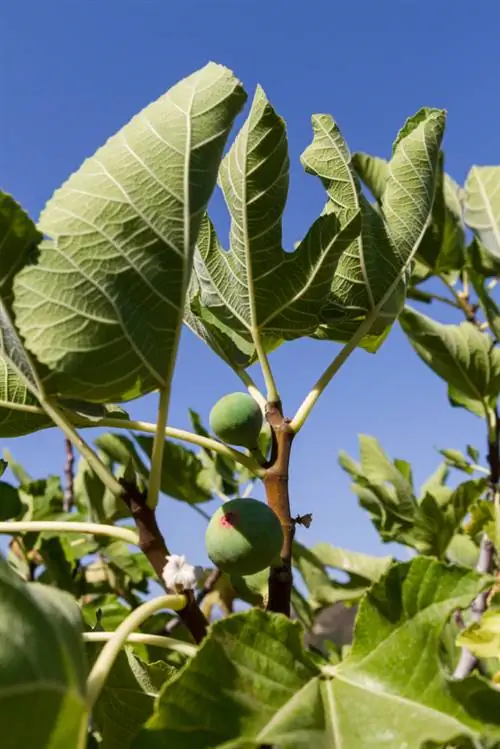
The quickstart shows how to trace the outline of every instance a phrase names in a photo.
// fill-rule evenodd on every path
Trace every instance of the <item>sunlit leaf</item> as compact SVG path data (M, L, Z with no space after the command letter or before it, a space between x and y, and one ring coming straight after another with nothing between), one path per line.
M282 246L282 216L287 198L289 163L285 124L272 108L262 89L258 87L247 119L221 166L219 181L231 216L230 249L227 253L220 246L213 226L207 217L200 233L195 261L196 297L191 307L202 322L206 321L212 329L217 329L220 343L222 335L251 359L256 343L271 351L284 339L293 339L313 333L319 323L319 314L328 294L332 276L341 254L359 233L359 211L355 210L342 222L333 213L319 217L292 253L285 252ZM223 345L225 359L235 360L235 356ZM211 336L205 336L206 342L212 345Z
M500 255L500 166L473 166L468 175L465 186L465 221L476 233L485 249L498 259Z
M52 241L42 243L36 262L15 276L15 319L29 350L52 371L51 388L57 392L96 401L128 400L170 383L198 228L216 181L220 158L230 129L246 97L234 75L222 66L211 63L180 82L137 115L92 156L54 195L41 214L40 228Z
M426 229L433 205L440 145L444 130L445 116L441 110L423 109L407 121L396 139L391 160L388 164L380 211L371 206L361 192L349 153L332 118L324 115L314 117L315 140L302 157L308 171L320 175L331 200L326 209L338 215L341 222L354 211L362 210L362 233L341 257L333 278L328 305L323 309L323 323L316 333L317 337L341 341L349 341L364 321L371 321L371 326L361 344L374 351L381 343L403 306L405 293L405 279ZM337 165L339 157L343 158L343 169Z
M283 617L256 610L216 622L201 647L182 671L163 687L151 718L132 744L133 749L158 749L169 745L181 749L253 749L264 744L289 749L354 747L361 749L419 749L424 741L446 742L456 737L500 736L500 694L479 677L470 677L459 684L447 678L440 661L440 631L454 609L466 607L488 582L472 572L450 567L419 557L409 564L395 565L365 595L358 614L353 646L344 661L321 668L303 651L300 626Z

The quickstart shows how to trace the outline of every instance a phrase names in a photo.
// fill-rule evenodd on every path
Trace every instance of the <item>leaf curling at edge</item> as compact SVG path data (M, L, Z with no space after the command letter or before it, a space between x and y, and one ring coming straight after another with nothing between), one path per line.
M15 319L27 346L52 373L51 387L63 395L101 402L126 401L169 384L173 371L196 238L200 222L216 182L218 166L229 131L247 96L239 82L226 67L210 63L178 83L134 117L72 175L47 204L40 218L40 227L54 241L44 244L36 263L15 276Z
M343 224L334 214L321 215L313 224L293 252L285 252L282 246L282 219L288 191L289 160L285 125L269 103L262 89L258 87L248 117L221 165L219 180L231 218L230 248L227 252L222 249L210 219L206 216L199 234L189 308L186 323L220 355L234 367L249 366L255 359L256 340L269 353L285 340L292 340L312 333L319 323L319 311L327 296L331 277L339 257L360 231L359 211L353 211ZM192 323L193 314L197 319L197 327Z
M402 749L419 749L423 741L447 742L459 735L477 738L481 735L500 736L500 694L482 678L473 676L457 684L446 677L439 660L441 628L456 608L465 608L490 581L473 572L443 564L421 556L408 563L394 563L380 580L373 585L359 606L353 645L347 657L339 664L320 669L303 649L301 626L278 615L257 610L233 615L212 625L208 636L192 659L161 691L153 715L132 745L132 749L159 749L167 744L182 749L238 749L268 744L284 749L303 749L312 746L322 749Z
M307 170L320 176L331 199L324 210L339 215L359 207L362 214L362 232L340 259L332 282L329 301L323 311L323 322L313 337L346 343L355 336L360 326L371 319L372 324L358 344L369 352L377 351L403 307L410 267L429 222L434 201L441 141L444 133L446 114L442 109L424 109L408 119L396 138L391 159L388 163L380 211L376 210L362 194L349 152L333 119L328 115L313 116L314 139L301 158ZM331 167L325 152L329 155L343 150L345 166L343 179Z

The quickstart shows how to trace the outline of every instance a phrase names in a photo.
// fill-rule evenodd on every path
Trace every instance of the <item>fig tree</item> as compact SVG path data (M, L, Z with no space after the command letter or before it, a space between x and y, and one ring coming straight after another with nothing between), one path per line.
M213 406L209 418L211 429L218 438L229 444L240 446L253 450L257 448L259 435L263 424L263 417L261 409L257 402L247 393L236 392L223 397Z
M279 556L283 540L281 524L275 513L263 502L250 498L238 498L226 502L214 513L207 527L205 540L208 556L215 565L229 574L252 575L270 566Z

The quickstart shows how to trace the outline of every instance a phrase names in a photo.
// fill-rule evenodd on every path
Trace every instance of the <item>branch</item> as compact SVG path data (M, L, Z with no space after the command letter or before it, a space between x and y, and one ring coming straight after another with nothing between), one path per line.
M155 426L153 445L151 459L151 465L148 484L147 501L148 505L153 508L157 506L159 498L162 473L162 468L165 439L165 434L170 396L170 385L160 390L157 422Z
M139 537L133 530L117 526L93 523L65 521L7 521L5 522L0 522L0 534L6 534L13 535L18 533L37 532L68 533L72 533L96 535L103 535L116 538L130 544L139 545Z
M281 566L271 566L269 582L268 610L290 616L290 601L293 582L292 565L292 549L295 527L291 514L288 485L289 481L289 466L291 447L295 434L288 419L283 416L281 401L267 403L266 414L267 420L271 427L273 436L272 450L269 465L266 469L263 481L268 505L277 514L282 526L284 539L281 554Z
M376 315L371 314L367 316L354 335L342 348L317 381L300 406L289 425L292 431L296 433L301 429L317 401L335 375L357 347L363 338L369 331L373 325ZM383 299L383 304L388 296L386 294ZM381 302L377 306L377 310L381 307Z
M163 587L165 587L162 575L167 559L170 554L156 520L155 510L148 506L146 496L133 484L121 478L122 490L122 497L130 511L135 522L139 536L139 546L149 561ZM191 634L195 642L199 643L204 638L208 624L195 600L192 591L186 591L187 605L179 612L179 616Z
M122 492L122 487L114 475L94 451L78 433L72 423L68 422L68 415L52 402L45 398L40 398L40 403L43 409L52 420L63 432L65 436L76 448L79 452L87 461L96 474L107 488L115 495L119 496ZM97 426L89 421L89 426ZM78 418L79 423L84 420Z
M64 472L66 483L64 493L63 508L64 512L70 512L74 504L74 464L75 460L72 442L66 437L64 442L65 446L66 459Z
M126 642L146 645L168 649L178 652L191 657L196 651L196 647L190 644L172 638L156 635L137 633L132 633L127 636ZM97 631L92 632L83 632L83 638L85 642L106 642L114 637L115 632Z
M259 404L263 410L265 409L266 399L257 387L255 383L251 377L246 370L234 370L240 379L245 385L249 393Z
M443 275L438 276L453 296L457 306L465 314L466 320L479 327L479 323L477 319L478 305L470 303L470 296L468 282L464 279L464 287L462 293L459 293L448 281Z
M230 458L247 468L253 473L259 476L263 476L263 471L254 459L254 458L239 451L213 438L203 436L184 430L171 427L166 427L164 433L165 437L174 439L190 443L206 449L211 450ZM148 422L115 418L102 418L97 426L140 431L147 433L156 433L156 425ZM88 426L96 426L90 422L86 422Z

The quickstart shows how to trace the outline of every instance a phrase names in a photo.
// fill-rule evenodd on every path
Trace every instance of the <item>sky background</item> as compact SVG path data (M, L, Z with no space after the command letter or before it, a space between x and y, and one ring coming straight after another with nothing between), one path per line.
M179 80L213 59L233 69L251 97L258 82L287 123L291 164L291 188L284 224L285 247L291 248L323 208L324 194L318 182L303 172L298 158L312 138L310 118L313 113L332 113L352 149L389 157L394 136L407 118L424 105L447 108L446 169L461 184L472 164L500 163L498 127L500 116L498 41L500 5L491 1L459 4L435 0L334 3L311 0L305 3L251 2L174 3L157 0L46 0L3 3L0 12L0 189L12 194L35 219L54 190L88 157L136 113ZM297 535L302 542L328 541L341 547L386 554L365 512L361 510L336 459L341 448L358 457L358 433L375 435L390 456L411 460L418 485L440 462L435 447L465 448L467 441L485 451L482 421L448 405L445 385L418 360L397 325L376 356L357 351L335 378L295 442L291 473L293 513L313 512L313 526ZM171 426L188 427L188 407L199 411L206 422L211 406L225 393L241 389L239 381L212 352L186 329L183 335L169 418ZM282 347L270 357L287 414L291 417L314 382L339 348L334 344L303 340ZM189 508L174 500L162 499L158 517L170 548L199 564L206 561L203 545L204 521ZM31 436L2 442L35 478L63 471L64 459L63 437L54 429ZM157 396L153 395L127 406L132 418L155 420ZM220 230L228 226L221 199L214 199L213 217Z

